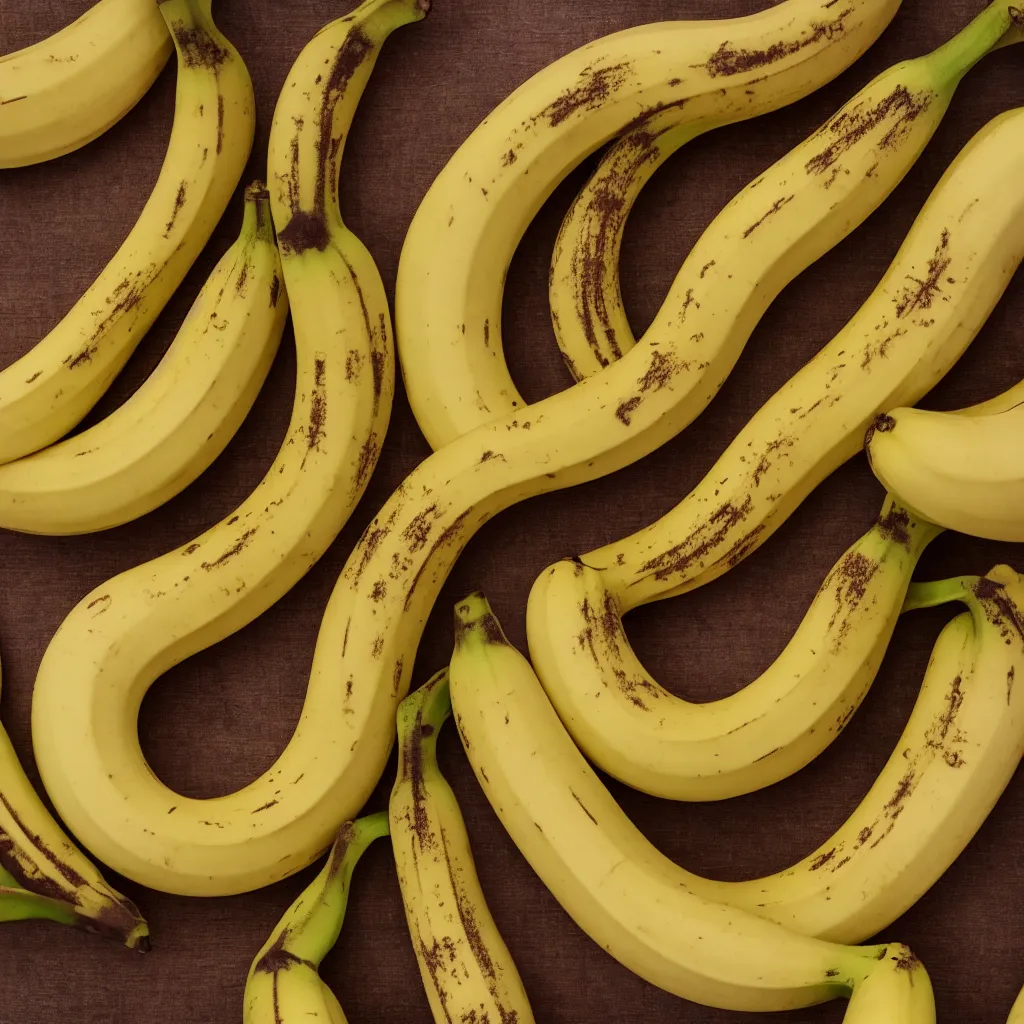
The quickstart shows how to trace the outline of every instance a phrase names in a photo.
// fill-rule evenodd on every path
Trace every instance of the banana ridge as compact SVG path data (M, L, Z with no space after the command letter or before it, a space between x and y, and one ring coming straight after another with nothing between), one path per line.
M123 524L158 507L187 487L215 461L241 426L262 387L279 346L288 313L288 297L281 285L283 272L271 220L269 194L261 181L247 187L241 233L214 267L163 358L140 388L118 409L91 428L24 458L0 465L0 528L50 535L95 532Z
M73 22L44 40L0 57L0 169L32 165L73 152L101 135L128 113L149 89L173 53L171 37L155 2L151 0L100 0Z
M58 324L28 352L0 372L0 465L51 445L81 421L107 389L183 279L219 222L240 180L251 149L255 121L252 83L242 58L213 22L210 0L161 0L158 9L173 39L177 57L177 81L174 120L163 165L150 196L128 236L100 274Z
M603 574L580 559L566 559L549 568L535 581L527 606L527 632L533 666L567 729L586 756L618 780L652 795L675 800L720 800L755 791L788 777L819 755L846 727L868 692L892 638L913 573L923 552L942 529L914 519L889 495L872 527L842 554L824 580L797 629L775 661L763 674L730 696L708 703L691 703L663 688L646 670L630 646L615 593L607 588Z
M343 141L378 54L391 31L425 16L423 0L369 0L354 12L325 26L296 59L275 114L271 135L268 182L295 334L297 373L292 419L276 460L255 490L230 516L183 547L119 575L85 596L66 618L42 658L33 697L33 744L45 787L74 834L105 863L151 888L190 895L220 895L251 890L285 877L316 860L346 816L309 801L307 790L335 761L340 735L335 717L318 718L313 736L301 724L299 745L315 759L307 781L287 767L288 753L262 777L235 793L208 800L182 798L153 776L139 748L136 717L143 694L165 670L249 623L300 580L334 540L368 484L390 418L394 381L389 312L384 287L370 253L343 223L336 199Z
M466 754L493 809L528 862L576 924L613 957L648 982L691 1001L718 1008L762 1012L794 1008L852 995L848 1020L867 1020L854 1005L875 1000L857 990L887 989L885 1003L898 1005L919 982L927 993L926 971L909 949L896 943L867 946L840 945L801 935L747 911L705 899L689 889L687 874L649 843L624 814L566 732L527 660L509 643L482 593L456 604L456 642L449 669L454 715ZM897 961L902 963L901 983L891 989L875 972L893 972ZM934 1002L923 997L921 1021L934 1021Z
M525 407L506 367L500 337L502 285L514 249L530 221L560 181L592 151L644 116L673 119L703 130L779 108L817 89L855 61L874 41L894 16L900 0L848 0L837 8L830 0L786 0L745 19L666 22L624 30L583 46L534 75L485 118L438 175L416 213L403 244L396 290L397 343L406 386L416 420L435 449L481 424ZM440 239L448 258L435 260Z

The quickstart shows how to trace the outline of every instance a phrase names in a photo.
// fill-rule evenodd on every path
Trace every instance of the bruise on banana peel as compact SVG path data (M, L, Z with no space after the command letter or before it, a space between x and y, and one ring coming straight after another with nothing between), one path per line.
M501 279L518 239L519 225L526 223L561 178L607 140L636 131L637 146L650 144L644 133L660 136L659 149L672 149L716 124L732 123L791 103L836 75L870 45L895 13L899 0L850 0L834 10L815 0L788 0L754 17L729 20L727 29L717 20L667 22L606 36L570 53L523 84L491 116L485 118L436 179L414 218L403 251L396 294L396 324L414 413L434 449L473 428L525 405L505 367L500 334ZM453 257L439 268L434 257L439 238ZM486 223L487 259L478 258ZM622 218L609 209L605 215L611 223Z
M848 231L878 205L911 166L944 115L958 81L968 66L996 42L1009 19L1004 7L992 6L948 44L919 59L894 66L871 82L793 152L754 181L746 191L747 202L719 219L729 224L728 245L757 242L765 229L784 233L834 212L837 203L861 205L839 230ZM577 381L615 360L635 344L619 288L619 262L625 221L639 192L661 164L681 145L716 122L701 121L694 110L671 110L640 120L608 151L575 200L561 227L551 265L549 287L554 331L564 358ZM729 273L730 259L706 281L707 274L728 255L722 241L705 248L701 239L644 337L656 335L664 342L674 334L703 342L704 352L722 333L721 318L688 330L685 313L693 302L708 302L711 310L744 306ZM755 251L743 261L744 275L751 276L750 264L760 262Z
M601 570L578 558L564 560L546 570L535 583L528 602L527 628L533 665L555 707L580 749L597 765L624 783L662 798L696 800L729 798L770 785L797 771L827 747L843 729L868 692L894 630L917 561L941 528L912 520L893 498L888 498L872 527L839 558L821 585L801 623L774 663L752 683L723 700L695 705L663 688L650 676L630 646L618 597L605 583Z
M389 803L392 842L408 928L432 1010L438 1020L498 1020L511 1024L531 1024L533 1018L518 972L490 914L476 874L465 826L455 798L435 760L438 733L452 711L448 694L448 671L445 667L403 701L398 710L399 767Z

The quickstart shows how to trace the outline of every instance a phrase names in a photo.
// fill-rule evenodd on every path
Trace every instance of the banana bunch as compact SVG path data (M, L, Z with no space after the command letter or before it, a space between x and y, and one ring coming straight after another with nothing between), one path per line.
M346 1024L347 1019L334 993L319 977L318 967L339 938L345 915L353 870L372 841L388 835L388 816L382 812L345 823L340 827L326 863L317 876L288 909L254 960L248 972L244 995L243 1024Z
M525 407L505 364L501 341L501 302L506 270L523 232L560 181L600 145L646 119L673 124L686 137L783 107L823 86L856 60L888 26L901 0L785 0L747 18L670 21L640 26L600 38L562 57L527 80L486 117L446 164L420 204L403 244L396 289L396 327L404 380L414 414L431 447L439 448L480 424ZM864 198L852 216L843 201L825 226L819 223L823 210L808 211L802 202L794 204L775 233L782 244L791 232L806 240L806 247L787 260L793 275L853 229L894 184L886 157L874 182L851 182ZM924 145L939 103L917 128L900 103L877 138L887 133L894 143L891 163L902 165ZM988 42L974 41L977 57L1002 34L1008 22L1005 6L988 18ZM744 248L742 280L760 273L760 237ZM777 198L758 194L745 223L754 223ZM931 106L930 81L911 106ZM846 182L828 198L833 201L850 190ZM771 245L773 264L785 249Z
M269 157L271 204L296 338L296 388L291 420L277 458L253 493L234 512L191 542L107 581L85 596L67 616L42 657L33 694L32 726L35 757L46 789L69 829L103 862L150 888L188 895L219 895L251 890L292 874L320 855L345 816L338 801L320 802L323 775L342 762L353 744L340 714L319 714L314 701L282 759L261 778L237 793L207 800L183 798L155 779L138 746L137 717L141 697L163 671L250 623L299 581L335 539L368 484L390 416L394 380L388 305L372 256L343 223L337 201L342 144L378 54L392 30L424 17L424 0L368 0L352 14L328 24L301 52L288 77L273 121ZM297 767L309 757L317 766Z
M38 919L69 925L122 942L130 949L147 952L150 945L148 924L131 901L114 890L53 819L27 777L5 730L0 724L0 922Z
M1019 439L1024 435L1024 381L986 402L950 413L901 407L881 414L867 430L865 449L874 475L887 482L924 517L947 528L977 537L1014 542L1024 541L1024 460Z
M0 372L0 465L52 444L82 420L111 383L183 279L218 223L241 177L251 149L254 130L254 100L251 80L240 55L213 23L210 0L161 0L157 8L175 42L178 72L174 121L168 148L155 187L131 232L96 280L52 331L23 356Z
M127 402L96 425L68 439L0 467L0 527L36 534L71 534L93 532L117 526L153 510L187 487L221 454L249 412L265 380L280 343L289 307L281 277L282 268L271 220L269 194L261 181L247 188L241 234L216 265L191 308L171 346L148 379Z
M718 800L759 790L789 776L818 756L842 731L868 692L891 640L912 576L923 552L941 530L915 518L889 497L872 527L840 557L823 582L792 639L767 671L737 693L711 703L691 703L668 692L646 671L629 644L616 595L605 585L603 573L579 559L566 559L547 569L535 582L528 601L527 626L532 663L562 721L585 755L621 782L667 799Z
M742 1011L771 1011L806 1006L839 997L851 998L845 1024L934 1024L935 1010L928 973L909 949L896 943L870 946L839 945L796 933L751 912L707 899L690 889L687 875L647 841L626 816L570 739L527 661L508 642L483 596L476 594L456 606L456 644L449 668L454 715L466 754L493 809L531 866L580 928L623 965L656 986L702 1005Z
M534 1017L517 969L489 911L478 880L466 829L456 798L437 765L436 747L439 731L452 712L447 667L404 700L398 708L398 769L389 804L390 831L407 924L435 1024L448 1024L453 1021L488 1021L533 1024Z
M0 57L0 169L40 163L77 150L106 131L128 113L149 89L173 52L171 37L156 0L101 0L63 30L28 47Z
M676 278L648 331L660 338L698 334L713 338L723 311L742 310L750 282L731 267L723 269L722 250L744 245L754 232L779 232L779 215L794 204L815 203L827 210L847 190L854 187L863 206L856 213L858 224L910 168L942 120L965 73L991 49L1021 40L1006 2L996 0L944 45L920 58L903 61L879 75L806 141L799 151L776 164L755 181L759 196L773 196L756 220L740 208L725 242L701 239ZM563 219L551 262L549 295L553 330L566 363L577 380L606 366L635 345L620 290L619 262L625 225L637 197L658 168L693 134L693 127L679 121L670 108L639 119L607 152ZM878 191L861 187L861 176L873 177ZM839 238L826 234L819 255ZM864 132L868 137L853 145Z

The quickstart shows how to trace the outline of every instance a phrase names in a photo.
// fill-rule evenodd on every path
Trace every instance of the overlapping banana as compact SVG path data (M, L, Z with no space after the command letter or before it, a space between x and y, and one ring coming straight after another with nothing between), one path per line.
M131 901L110 887L97 869L72 842L50 814L27 777L6 731L0 724L0 921L40 919L66 924L122 942L130 949L147 951L150 945L148 924Z
M873 527L843 553L825 579L793 637L775 661L762 675L731 696L708 703L692 703L665 690L644 668L629 644L615 594L605 586L602 573L580 560L566 559L547 569L535 582L528 604L527 623L532 663L561 719L583 752L617 779L646 792L669 799L716 800L751 792L786 778L810 762L835 739L865 698L890 642L910 581L921 555L940 529L915 519L889 497Z
M644 117L677 124L690 135L779 108L819 88L855 61L878 37L898 10L900 0L785 0L747 18L669 21L636 27L595 40L543 68L498 105L459 148L435 180L414 217L403 246L396 290L396 323L400 360L413 412L429 443L437 449L475 426L525 407L505 364L501 341L502 288L509 262L526 227L560 181L592 151ZM894 152L881 154L875 181L853 183L864 199L852 216L845 201L823 224L818 208L811 217L801 201L788 210L767 255L758 237L742 253L743 280L761 276L762 259L775 264L791 233L806 243L778 268L793 275L850 231L882 199L892 180L891 162L905 169L908 151L916 155L937 112L930 89L901 101L891 98L882 118ZM742 207L747 225L762 217L778 196L762 194ZM912 128L909 110L920 107L925 116ZM848 181L828 196L833 202L850 189ZM994 21L1007 23L1005 7Z
M534 1017L518 971L491 915L479 883L465 826L456 798L438 766L436 752L439 731L451 713L447 667L404 700L398 709L398 770L389 805L390 831L408 928L435 1023L501 1021L510 1024L533 1024Z
M564 219L552 256L549 293L554 333L566 362L577 380L619 358L635 344L620 291L619 264L623 234L631 209L647 181L685 140L688 127L668 110L640 120L611 147L580 192ZM935 51L915 60L903 61L876 78L809 139L805 147L806 169L819 175L817 189L793 171L795 161L789 158L769 170L758 182L761 194L770 189L784 204L812 201L831 206L844 186L843 177L884 174L887 152L911 120L922 136L908 140L907 154L914 160L927 136L937 128L965 72L990 46L993 18L1004 24L1016 11L1004 1L992 4L957 35ZM659 337L713 330L722 309L740 309L747 284L739 275L721 278L721 254L697 245L704 255L683 265L649 330ZM741 209L728 244L742 246L751 223L761 230ZM851 136L870 131L862 163L856 151L847 156ZM1020 30L1015 24L997 45L1020 42ZM687 310L699 303L707 308L697 325ZM764 229L774 231L779 209L769 209ZM822 157L817 154L823 142L835 146ZM929 109L923 115L917 109L927 97Z
M128 522L160 506L193 482L222 452L244 420L263 385L278 348L287 317L288 304L271 217L269 195L261 181L247 188L241 234L216 265L162 360L135 394L122 406L94 426L66 440L18 460L0 466L0 527L35 534L66 534L95 532Z
M99 0L77 20L51 36L21 50L0 56L0 168L18 167L45 161L71 152L87 144L118 122L150 88L172 52L172 41L155 0Z
M108 387L183 279L218 223L241 177L250 152L254 130L253 86L241 57L212 21L211 0L161 0L158 8L175 43L178 72L174 121L166 155L153 191L127 238L87 291L44 339L0 373L0 465L52 444L80 422Z
M43 783L70 830L105 863L152 888L192 895L220 895L261 887L307 865L326 848L340 823L352 816L319 802L319 784L351 745L337 715L307 717L281 761L247 788L212 800L184 799L154 778L138 745L137 716L142 695L164 670L251 622L299 581L333 541L368 484L390 416L395 372L385 292L372 257L342 222L337 195L343 140L381 47L392 30L424 17L423 0L372 0L321 30L299 55L285 84L272 127L269 163L271 200L296 338L296 394L287 436L265 478L233 514L186 545L114 577L83 598L63 622L40 662L33 699L33 743ZM316 765L292 770L295 749Z
M689 889L686 874L650 844L628 819L568 736L526 659L510 646L482 595L474 595L456 607L456 644L449 668L454 715L468 759L495 812L529 863L574 921L609 954L650 983L697 1003L726 1009L766 1011L804 1006L852 994L846 1024L932 1024L935 1011L927 972L907 947L898 945L842 946L801 935L752 913L702 898Z
M319 978L318 967L339 938L345 915L353 870L372 841L388 835L388 815L381 812L342 825L322 870L286 912L255 959L248 973L244 995L243 1024L346 1024L347 1019L333 991Z
M1024 436L1024 381L986 403L950 412L905 408L893 409L879 416L869 429L865 445L870 465L877 478L889 482L922 516L938 524L976 537L1015 542L1024 541L1024 456L1021 441Z

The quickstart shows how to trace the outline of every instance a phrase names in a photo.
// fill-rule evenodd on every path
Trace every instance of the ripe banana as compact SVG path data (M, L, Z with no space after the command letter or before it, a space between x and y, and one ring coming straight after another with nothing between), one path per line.
M474 595L456 606L456 644L449 668L454 715L468 759L496 814L536 873L582 930L625 966L656 986L703 1005L743 1011L770 1011L804 1006L855 993L876 970L892 970L895 983L887 997L894 1011L928 975L910 951L901 945L843 946L800 935L750 913L704 899L689 890L686 874L651 845L627 818L567 734L526 659L511 647L482 595ZM891 968L877 965L894 956Z
M299 56L286 82L272 128L269 160L271 199L296 337L296 395L287 437L263 481L233 514L185 546L121 574L84 597L63 622L41 661L33 698L33 740L37 764L50 797L72 832L107 865L152 888L188 895L223 895L264 886L307 866L328 846L339 823L354 816L319 802L321 776L343 762L351 744L335 715L306 717L278 765L237 793L205 800L180 797L154 777L138 745L137 714L142 696L163 671L251 622L299 581L337 536L369 480L389 418L394 380L387 301L372 257L343 224L336 200L341 144L381 47L392 29L423 18L422 0L372 0L321 30ZM316 764L291 770L299 750Z
M996 0L950 41L923 57L898 63L869 83L795 153L783 159L758 179L758 196L769 192L779 197L779 207L772 203L763 217L768 230L773 230L782 205L810 203L817 218L851 188L858 190L855 220L841 225L842 234L821 239L830 246L865 218L909 170L944 117L963 75L998 41L1020 41L1017 33L999 34L1010 26L1009 4ZM688 137L689 126L671 109L639 121L609 150L572 205L562 224L552 259L549 292L555 338L574 377L578 380L615 360L635 344L620 293L619 262L625 224L635 200L652 175ZM730 234L711 249L699 242L700 260L691 257L682 268L649 331L663 340L678 332L681 341L699 331L712 338L723 309L740 310L750 282L741 273L731 277L719 269L724 251L747 245L748 233L761 228L734 199ZM862 175L875 179L876 189L860 189ZM851 147L855 138L866 132L868 136ZM705 313L691 313L702 305ZM728 206L722 217L731 219Z
M602 582L623 614L644 603L687 592L720 576L763 544L822 480L860 450L867 426L885 409L917 402L953 367L986 321L1024 255L1024 107L989 121L959 154L931 194L879 285L846 326L759 409L695 488L668 514L635 534L582 555L580 560L601 572ZM633 352L594 378L600 379L631 356Z
M25 773L6 731L0 724L0 921L48 919L121 941L130 949L147 952L150 945L148 924L131 901L110 887L97 869L71 841L46 808Z
M408 928L435 1023L488 1021L533 1024L534 1016L517 969L491 915L478 879L466 829L456 798L437 765L436 750L439 731L451 713L447 667L404 700L398 710L398 775L389 800L390 831Z
M1000 397L1000 408L943 412L899 407L879 416L868 430L865 446L871 468L925 518L959 532L983 538L1016 542L1024 541L1024 461L1019 440L1024 432L1024 384L1018 384Z
M347 1019L333 992L319 977L318 968L339 937L345 916L352 874L362 855L373 841L388 834L388 816L381 812L342 825L323 869L286 912L255 959L248 973L244 995L243 1024L308 1024L311 1020L325 1024L346 1024Z
M100 0L78 19L55 34L28 47L0 57L0 168L24 166L59 157L87 144L118 122L149 89L173 52L171 38L155 0Z
M93 532L120 525L160 506L193 482L222 452L252 408L276 354L287 317L288 303L281 279L281 265L271 220L269 194L261 181L247 188L241 234L214 268L166 354L137 392L121 407L93 427L41 451L0 466L0 527L35 534L69 534Z
M470 135L436 178L414 217L403 246L396 289L396 327L404 381L417 422L435 449L481 424L525 406L509 375L501 345L501 304L505 273L524 230L559 182L589 154L643 116L684 123L695 133L783 107L819 88L855 61L879 36L900 6L897 0L786 0L748 18L669 21L635 27L595 40L552 63L515 90ZM786 217L793 233L807 240L807 249L791 258L792 264L818 256L852 229L843 205L819 236L804 210ZM910 120L899 103L886 128L895 142ZM742 253L744 272L760 277L760 259L749 252L761 249L759 238ZM881 194L888 171L881 171L876 181L856 185L866 194ZM746 223L763 216L767 204L759 193ZM772 245L771 263L787 249ZM912 128L910 134L923 141L927 133Z
M178 66L175 114L169 145L155 187L129 235L96 280L53 330L22 357L0 372L0 465L52 444L76 425L100 398L183 279L219 221L239 181L250 152L254 129L254 101L251 81L240 55L212 22L211 0L161 0L158 8L175 42Z
M889 497L873 527L841 556L822 584L796 632L774 663L758 678L733 695L710 703L691 703L663 689L645 670L626 637L616 596L605 587L602 573L579 560L565 559L546 570L535 582L528 604L527 629L532 663L563 723L585 755L606 772L632 787L668 799L716 800L744 794L771 785L804 767L838 736L865 697L889 645L912 575L925 548L941 531L927 523L918 522Z
M1014 1003L1006 1024L1024 1024L1024 989L1022 989Z

